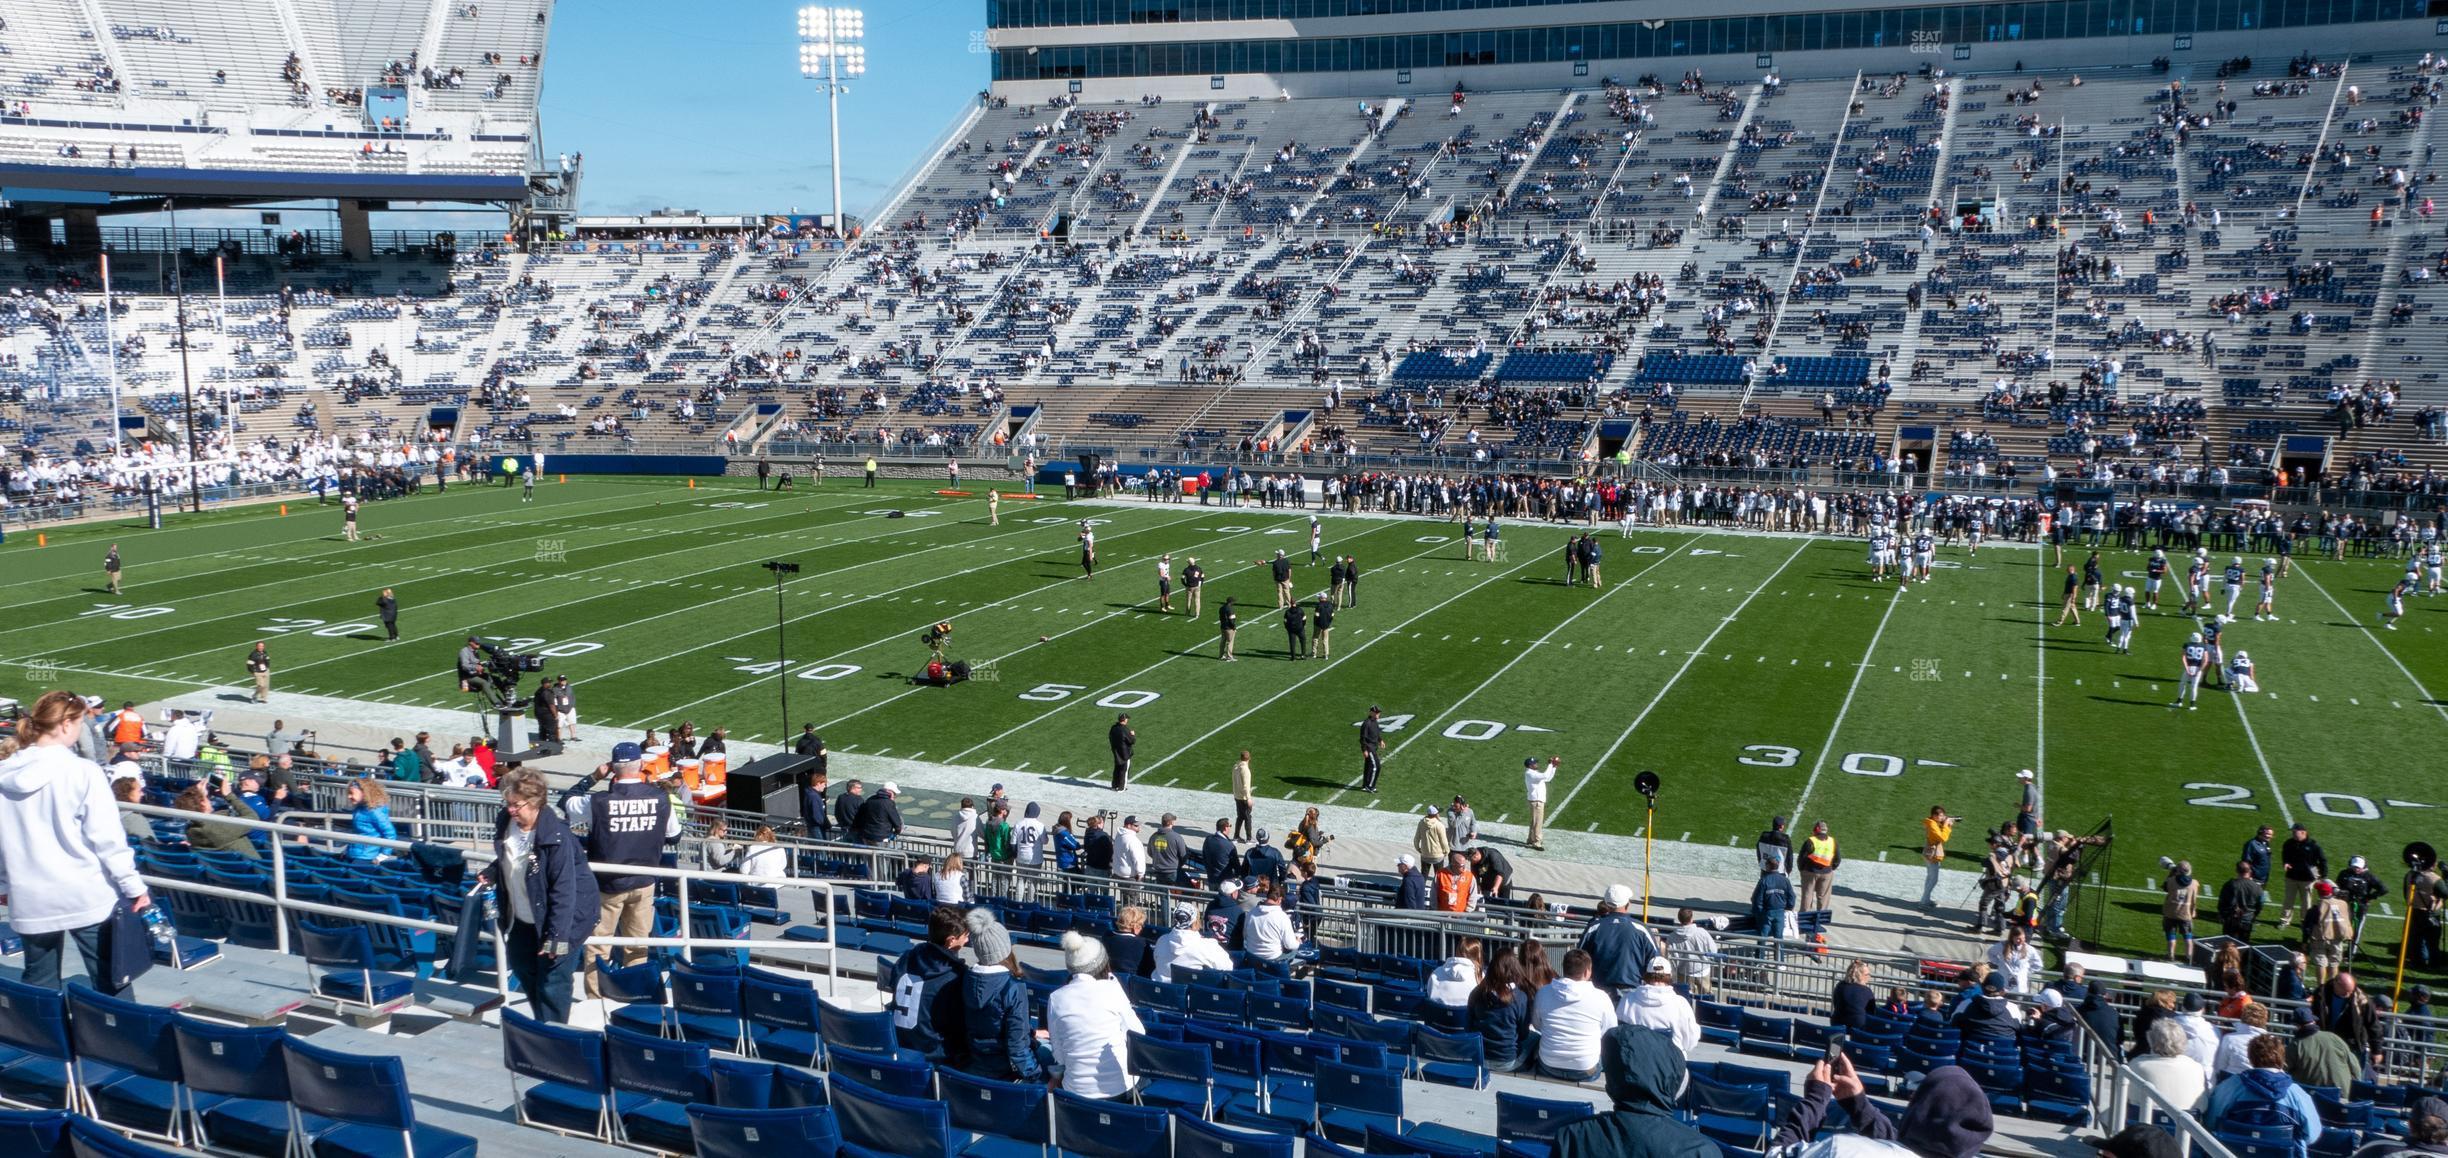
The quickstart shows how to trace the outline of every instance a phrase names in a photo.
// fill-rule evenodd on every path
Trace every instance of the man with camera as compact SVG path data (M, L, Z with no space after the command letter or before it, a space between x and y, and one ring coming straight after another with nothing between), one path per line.
M490 689L489 683L485 678L485 663L484 646L479 637L470 634L457 654L456 667L462 692L487 693Z
M2248 943L2266 900L2263 882L2255 875L2254 866L2250 861L2239 861L2235 877L2222 886L2217 903L2217 910L2223 935Z

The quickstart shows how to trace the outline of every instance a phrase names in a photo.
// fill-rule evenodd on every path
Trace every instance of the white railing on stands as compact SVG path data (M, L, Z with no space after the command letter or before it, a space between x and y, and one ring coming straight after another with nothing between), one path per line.
M621 865L618 873L672 881L683 936L673 937L589 936L589 946L746 951L797 958L822 956L826 994L836 996L840 977L836 923L836 882L828 879L780 877ZM335 918L456 936L458 926L431 920L369 912L290 898L286 870L290 843L374 847L401 854L415 847L409 842L214 813L210 821L266 833L270 895L147 873L143 879L153 888L271 906L282 913ZM811 892L825 937L821 942L693 937L685 934L691 913L690 882L701 881ZM201 815L190 811L121 802L121 811L164 820L195 820ZM479 848L452 847L466 858L471 871L493 861L489 838ZM275 921L275 946L283 954L291 952L288 921ZM495 987L502 1000L509 997L509 975L496 966ZM497 964L505 947L496 931L487 927L479 934L495 944Z
M2103 1042L2085 1026L2077 1038L2085 1070L2090 1075L2092 1127L2101 1135L2113 1135L2132 1124L2157 1124L2174 1134L2182 1154L2208 1158L2235 1158L2233 1152L2187 1107L2176 1106L2138 1074L2112 1043Z

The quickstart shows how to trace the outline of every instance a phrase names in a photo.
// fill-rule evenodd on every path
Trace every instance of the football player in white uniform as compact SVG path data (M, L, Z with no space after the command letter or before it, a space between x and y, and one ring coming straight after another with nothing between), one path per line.
M2443 550L2439 543L2434 542L2427 547L2423 554L2423 562L2427 575L2426 595L2436 596L2442 593Z
M2135 588L2127 585L2120 587L2121 597L2120 604L2121 618L2113 639L2117 651L2122 654L2130 654L2132 637L2138 624L2138 607Z
M2170 706L2197 710L2201 678L2208 661L2208 650L2200 633L2196 632L2182 648L2182 661L2183 669L2180 679L2178 700Z

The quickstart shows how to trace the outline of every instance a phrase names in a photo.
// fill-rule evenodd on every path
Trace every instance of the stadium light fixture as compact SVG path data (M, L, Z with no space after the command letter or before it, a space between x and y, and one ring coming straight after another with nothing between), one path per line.
M863 11L846 7L808 6L799 10L800 67L803 77L823 83L827 99L830 127L830 154L833 218L837 235L846 236L841 185L838 102L848 80L863 76L866 70Z

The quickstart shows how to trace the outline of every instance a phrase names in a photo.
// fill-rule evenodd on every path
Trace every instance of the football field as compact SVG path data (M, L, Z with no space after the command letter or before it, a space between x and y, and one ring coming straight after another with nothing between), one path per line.
M1934 804L1968 818L1953 848L1958 867L1974 867L1980 829L2011 818L2018 768L2037 770L2049 825L2083 831L2115 818L2113 941L2138 949L2155 939L2157 856L2189 857L2214 891L2256 823L2308 822L2338 868L2360 852L2392 883L2406 841L2434 840L2448 792L2433 756L2448 736L2447 600L2414 599L2399 630L2380 630L2378 611L2401 562L2299 559L2276 595L2280 623L2254 623L2247 590L2227 640L2259 663L2261 695L2205 691L2199 711L2171 711L2184 621L2172 578L2160 614L2145 613L2130 656L2111 651L2096 612L2054 629L2061 575L2032 547L1942 548L1936 581L1903 589L1869 580L1860 542L1672 528L1604 534L1603 588L1565 585L1563 526L1507 525L1505 561L1465 560L1457 524L1417 518L1324 516L1326 556L1357 555L1365 576L1324 657L1291 662L1263 559L1287 551L1303 599L1324 591L1326 566L1308 564L1308 513L1250 507L1006 501L995 527L981 498L946 498L917 483L865 490L842 480L792 493L661 480L547 482L531 504L499 486L366 505L363 528L381 538L343 543L338 508L304 500L141 527L131 521L10 536L0 555L0 694L26 700L51 685L138 702L246 682L241 656L256 639L270 641L277 690L433 709L465 709L452 677L454 649L470 630L540 653L573 681L587 726L630 731L687 720L767 743L814 721L833 750L1102 780L1108 726L1125 710L1138 730L1137 781L1220 792L1236 753L1249 749L1263 797L1400 810L1466 793L1485 822L1523 824L1522 759L1562 757L1547 820L1552 829L1636 835L1645 822L1633 775L1660 773L1659 839L1745 845L1772 814L1830 821L1849 859L1917 862L1921 819ZM912 685L927 625L954 621L949 657L990 665L996 678L945 689ZM1155 612L1155 559L1169 553L1177 571L1194 555L1210 575L1201 617ZM1381 704L1388 739L1382 797L1358 793L1357 721ZM1228 594L1241 605L1240 663L1219 663L1215 607ZM777 672L776 593L765 560L799 562L780 599L789 665ZM383 643L373 600L396 588L403 640ZM115 541L128 563L122 596L102 592L101 555ZM1083 580L1075 538L1081 517L1095 522L1100 567ZM2144 553L2109 552L2109 572L2139 586Z

